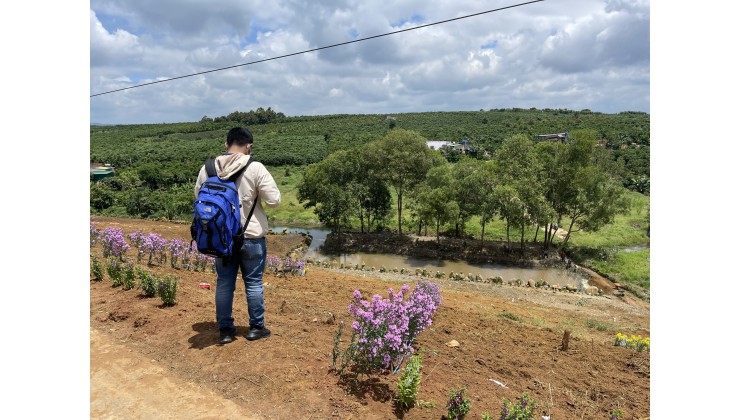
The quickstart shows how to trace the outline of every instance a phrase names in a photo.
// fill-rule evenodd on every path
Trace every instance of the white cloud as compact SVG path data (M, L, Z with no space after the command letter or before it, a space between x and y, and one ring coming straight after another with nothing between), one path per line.
M91 66L95 67L105 65L125 57L132 58L142 51L138 41L138 37L122 29L117 29L112 33L107 30L98 19L94 11L90 10L90 46Z
M268 106L292 116L331 113L383 113L437 110L461 110L512 107L590 108L595 111L649 110L649 4L645 1L608 0L603 2L562 1L538 3L375 39L276 60L267 59L501 7L470 0L457 2L408 0L396 2L392 8L378 0L339 0L318 3L305 0L284 0L265 3L254 0L222 3L194 1L93 0L91 4L90 87L93 94L154 80L180 76L231 66L235 68L94 97L90 101L91 121L107 123L133 123L199 120L204 115L215 116ZM269 60L251 65L241 65L258 60Z

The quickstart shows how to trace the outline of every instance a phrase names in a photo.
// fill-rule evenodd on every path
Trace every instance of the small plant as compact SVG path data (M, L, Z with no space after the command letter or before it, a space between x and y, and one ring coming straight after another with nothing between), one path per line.
M493 420L493 419L488 412L484 412L483 414L482 412L482 420Z
M470 399L465 398L464 394L467 388L463 387L462 388L450 390L447 408L448 406L448 420L463 420L470 410L471 403Z
M162 299L163 303L167 306L171 306L176 303L177 279L170 275L165 275L157 279L157 295Z
M500 420L533 420L535 417L536 402L530 398L529 393L525 392L517 401L516 403L510 402L506 399L503 400L503 405Z
M136 285L136 279L134 267L134 263L129 262L122 269L122 280L123 290L128 290L133 289Z
M405 408L411 408L415 403L421 378L422 360L422 354L412 355L403 370L398 383L397 382L398 392L397 401Z
M135 270L136 270L136 274L139 280L139 287L143 293L147 297L155 297L157 294L157 284L152 274L148 271L144 270L137 266Z
M106 269L110 279L111 279L113 287L117 287L123 284L123 269L121 263L116 259L113 258L108 260Z
M93 276L95 281L102 281L104 278L104 271L103 267L101 263L96 256L93 255L92 258L91 272Z
M600 321L592 319L589 319L585 321L585 325L590 328L593 328L599 331L605 331L613 327L610 324Z
M623 413L618 409L613 409L612 411L611 409L609 420L617 420L623 417Z
M510 312L504 310L500 314L499 312L499 316L514 321L518 322L522 322L523 320L520 316Z

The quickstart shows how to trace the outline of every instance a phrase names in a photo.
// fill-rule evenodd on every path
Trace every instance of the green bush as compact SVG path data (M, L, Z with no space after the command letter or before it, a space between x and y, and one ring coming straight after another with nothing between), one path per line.
M123 290L128 290L133 289L136 285L136 279L134 267L134 263L128 263L123 267L122 272L122 280Z
M411 408L415 403L421 378L422 360L422 354L420 354L411 356L411 357L404 368L397 385L399 394L397 398L399 402L404 408Z
M155 297L157 294L157 284L152 274L148 271L144 270L137 266L136 269L136 274L139 280L139 287L143 293L147 297Z
M93 275L95 281L102 281L104 278L104 272L102 264L100 262L96 256L92 256L92 259L91 272Z
M110 258L112 259L108 259L107 266L107 272L112 282L112 286L115 287L121 286L123 283L123 268L121 263L115 258Z
M165 275L157 279L157 293L158 295L166 306L171 306L176 303L177 279L170 275Z

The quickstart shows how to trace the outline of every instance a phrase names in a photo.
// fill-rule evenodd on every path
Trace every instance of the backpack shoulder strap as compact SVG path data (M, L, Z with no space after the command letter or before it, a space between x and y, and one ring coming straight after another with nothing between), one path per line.
M213 158L205 161L205 167L207 175L207 177L211 177L216 176L215 158Z
M238 234L243 235L247 227L255 209L257 203L259 199L259 195L257 194L254 199L253 204L244 224L240 230ZM255 162L254 158L250 156L249 162L232 177L234 182L246 169L252 162Z

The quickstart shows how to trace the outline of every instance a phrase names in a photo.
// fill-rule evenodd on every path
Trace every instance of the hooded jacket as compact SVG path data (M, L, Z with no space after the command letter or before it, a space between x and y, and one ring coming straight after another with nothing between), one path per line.
M243 226L254 202L255 196L259 198L244 236L248 238L262 238L268 233L268 224L267 217L261 202L272 208L279 206L281 202L281 194L272 176L262 163L254 161L235 182L237 187L241 205L241 225ZM225 153L215 158L215 164L217 176L222 179L227 179L247 164L251 156L238 153ZM200 187L208 177L204 164L199 172L194 191L197 198Z

